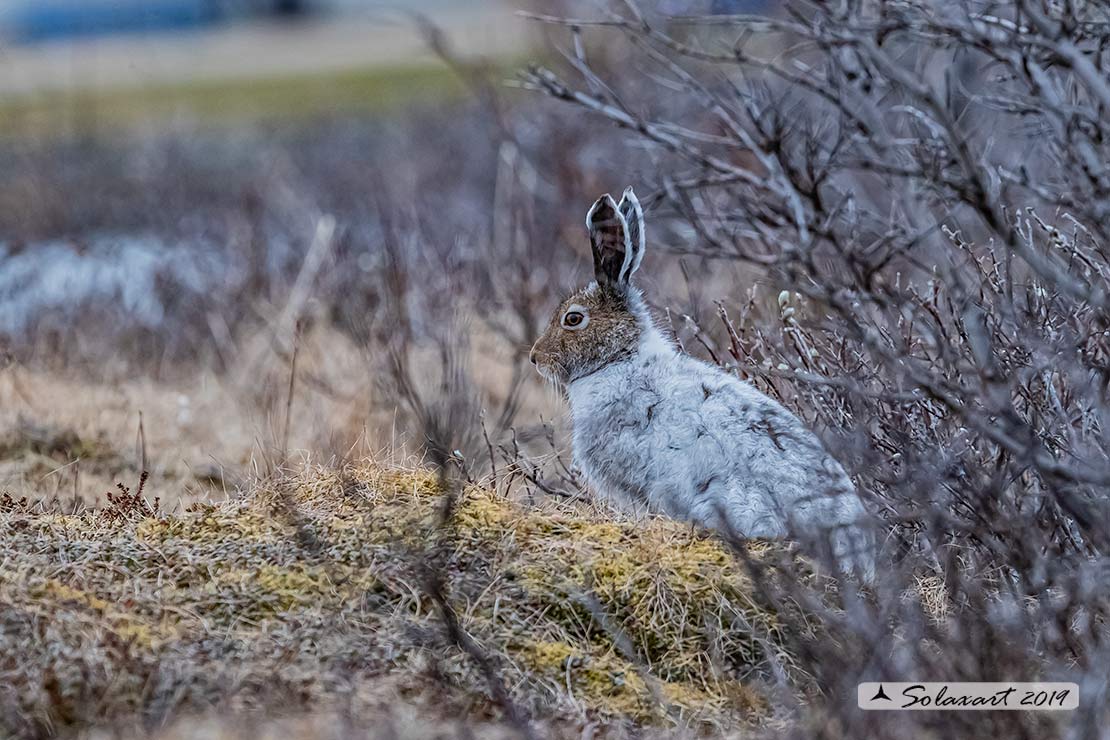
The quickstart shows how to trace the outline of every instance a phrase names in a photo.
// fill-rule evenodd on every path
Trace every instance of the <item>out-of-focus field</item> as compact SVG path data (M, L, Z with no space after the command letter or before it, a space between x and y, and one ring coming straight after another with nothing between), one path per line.
M207 82L260 80L293 76L326 78L328 74L354 69L384 69L409 64L434 65L438 59L421 34L413 31L427 21L447 35L453 50L464 58L503 58L528 52L535 38L535 28L513 14L518 5L497 0L409 0L398 3L364 3L362 8L337 15L325 14L282 20L259 20L214 26L177 34L159 33L79 36L35 44L3 43L2 52L4 64L0 72L0 93L6 101L23 96L77 91L130 89Z
M225 499L252 478L306 460L347 460L371 453L404 456L424 443L399 415L395 390L382 385L382 340L364 335L373 324L384 338L395 316L382 272L381 219L423 218L397 199L450 166L456 173L451 207L472 223L489 219L474 209L494 198L474 186L496 169L497 148L464 149L490 132L471 99L475 78L498 87L536 37L501 3L439 4L432 2L335 18L250 24L175 36L124 36L7 47L0 82L0 156L10 177L0 187L0 293L0 352L15 352L0 365L0 488L15 497L96 504L119 483L150 473L149 489L171 511L196 500ZM483 369L474 380L486 398L503 399L520 352L478 319L471 359ZM333 215L339 227L316 274L306 276L303 265L319 220ZM530 377L522 392L530 408L551 419L559 411L555 398ZM457 315L473 315L473 296L459 296ZM312 323L297 333L295 363L288 321ZM436 160L447 153L469 159L463 167ZM428 135L439 137L438 147L424 147ZM432 36L450 58L437 57ZM454 117L454 131L436 128ZM254 252L244 274L243 251Z
M7 136L108 135L136 125L164 126L176 118L207 123L256 123L261 119L287 120L346 112L384 114L400 105L433 101L441 103L464 89L458 78L450 73L429 42L431 25L446 43L445 50L460 61L498 60L509 70L509 59L521 58L536 44L535 28L516 16L512 3L479 1L454 4L424 0L392 6L368 4L361 12L296 20L243 23L180 34L130 35L70 39L34 45L2 44L0 54L0 134Z
M322 111L384 113L400 104L456 97L464 90L460 81L440 65L413 62L403 66L354 68L324 73L274 76L259 80L206 80L183 83L163 82L132 88L41 93L0 102L0 129L7 135L28 136L91 135L135 127L146 128L177 119L213 124L241 124L264 119L291 121L318 116Z
M262 350L241 365L224 372L200 368L195 373L160 379L141 374L96 378L73 368L34 369L12 366L0 372L0 489L14 497L59 502L65 507L103 504L119 483L133 485L144 470L149 473L148 495L159 497L165 510L178 511L195 502L235 498L251 480L306 463L339 463L371 457L386 461L406 459L424 444L398 414L396 398L374 381L366 360L349 339L334 332L322 331L302 336L291 394L289 360ZM492 339L470 359L479 371L474 378L483 397L503 400L512 361ZM521 396L528 413L556 419L562 412L555 394L532 381Z

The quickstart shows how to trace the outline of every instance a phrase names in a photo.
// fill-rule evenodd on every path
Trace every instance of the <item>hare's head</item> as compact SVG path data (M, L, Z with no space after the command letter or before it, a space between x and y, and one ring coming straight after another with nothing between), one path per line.
M593 373L606 365L632 355L636 350L644 332L650 328L650 320L639 292L631 283L631 278L641 264L645 247L643 212L633 190L628 188L618 205L608 193L597 200L590 209L586 219L592 246L596 280L567 298L560 304L544 334L534 343L530 358L544 377L566 383Z

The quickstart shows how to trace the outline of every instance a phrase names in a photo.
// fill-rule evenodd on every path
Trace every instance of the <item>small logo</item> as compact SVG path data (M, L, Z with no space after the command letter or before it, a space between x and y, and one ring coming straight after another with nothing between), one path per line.
M1078 708L1079 694L1078 685L1074 683L942 682L865 682L857 686L857 703L861 710L924 710L941 711L964 710L1068 711Z
M885 692L882 684L879 684L878 690L875 695L871 697L871 701L880 700L892 701L888 695Z

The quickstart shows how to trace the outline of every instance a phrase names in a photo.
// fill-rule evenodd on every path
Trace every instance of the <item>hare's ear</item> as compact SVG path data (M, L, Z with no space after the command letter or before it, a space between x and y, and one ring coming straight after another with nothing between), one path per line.
M623 278L628 281L640 266L644 255L646 243L643 210L631 186L624 191L618 209L625 220L632 250L630 259L627 263L627 268Z
M589 210L586 221L589 231L594 259L595 277L599 285L622 287L627 283L628 271L633 252L628 226L616 203L608 193L598 199Z

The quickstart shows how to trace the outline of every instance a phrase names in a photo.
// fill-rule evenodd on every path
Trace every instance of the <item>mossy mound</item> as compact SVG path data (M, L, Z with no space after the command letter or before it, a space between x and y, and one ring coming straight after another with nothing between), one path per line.
M754 602L744 570L722 546L680 523L664 520L630 521L566 503L524 508L482 487L466 487L445 519L444 494L434 474L364 467L336 471L312 470L292 479L262 484L240 501L154 518L141 509L72 515L16 510L0 514L4 566L0 579L0 674L6 679L0 705L6 733L31 735L62 726L79 727L125 721L151 726L185 712L301 707L365 715L384 702L423 697L442 711L495 717L486 676L448 640L428 582L434 573L461 626L494 667L515 703L530 713L580 722L592 719L623 726L678 723L718 727L742 725L765 718L768 706L757 679L768 660L790 663L778 650L779 623Z

